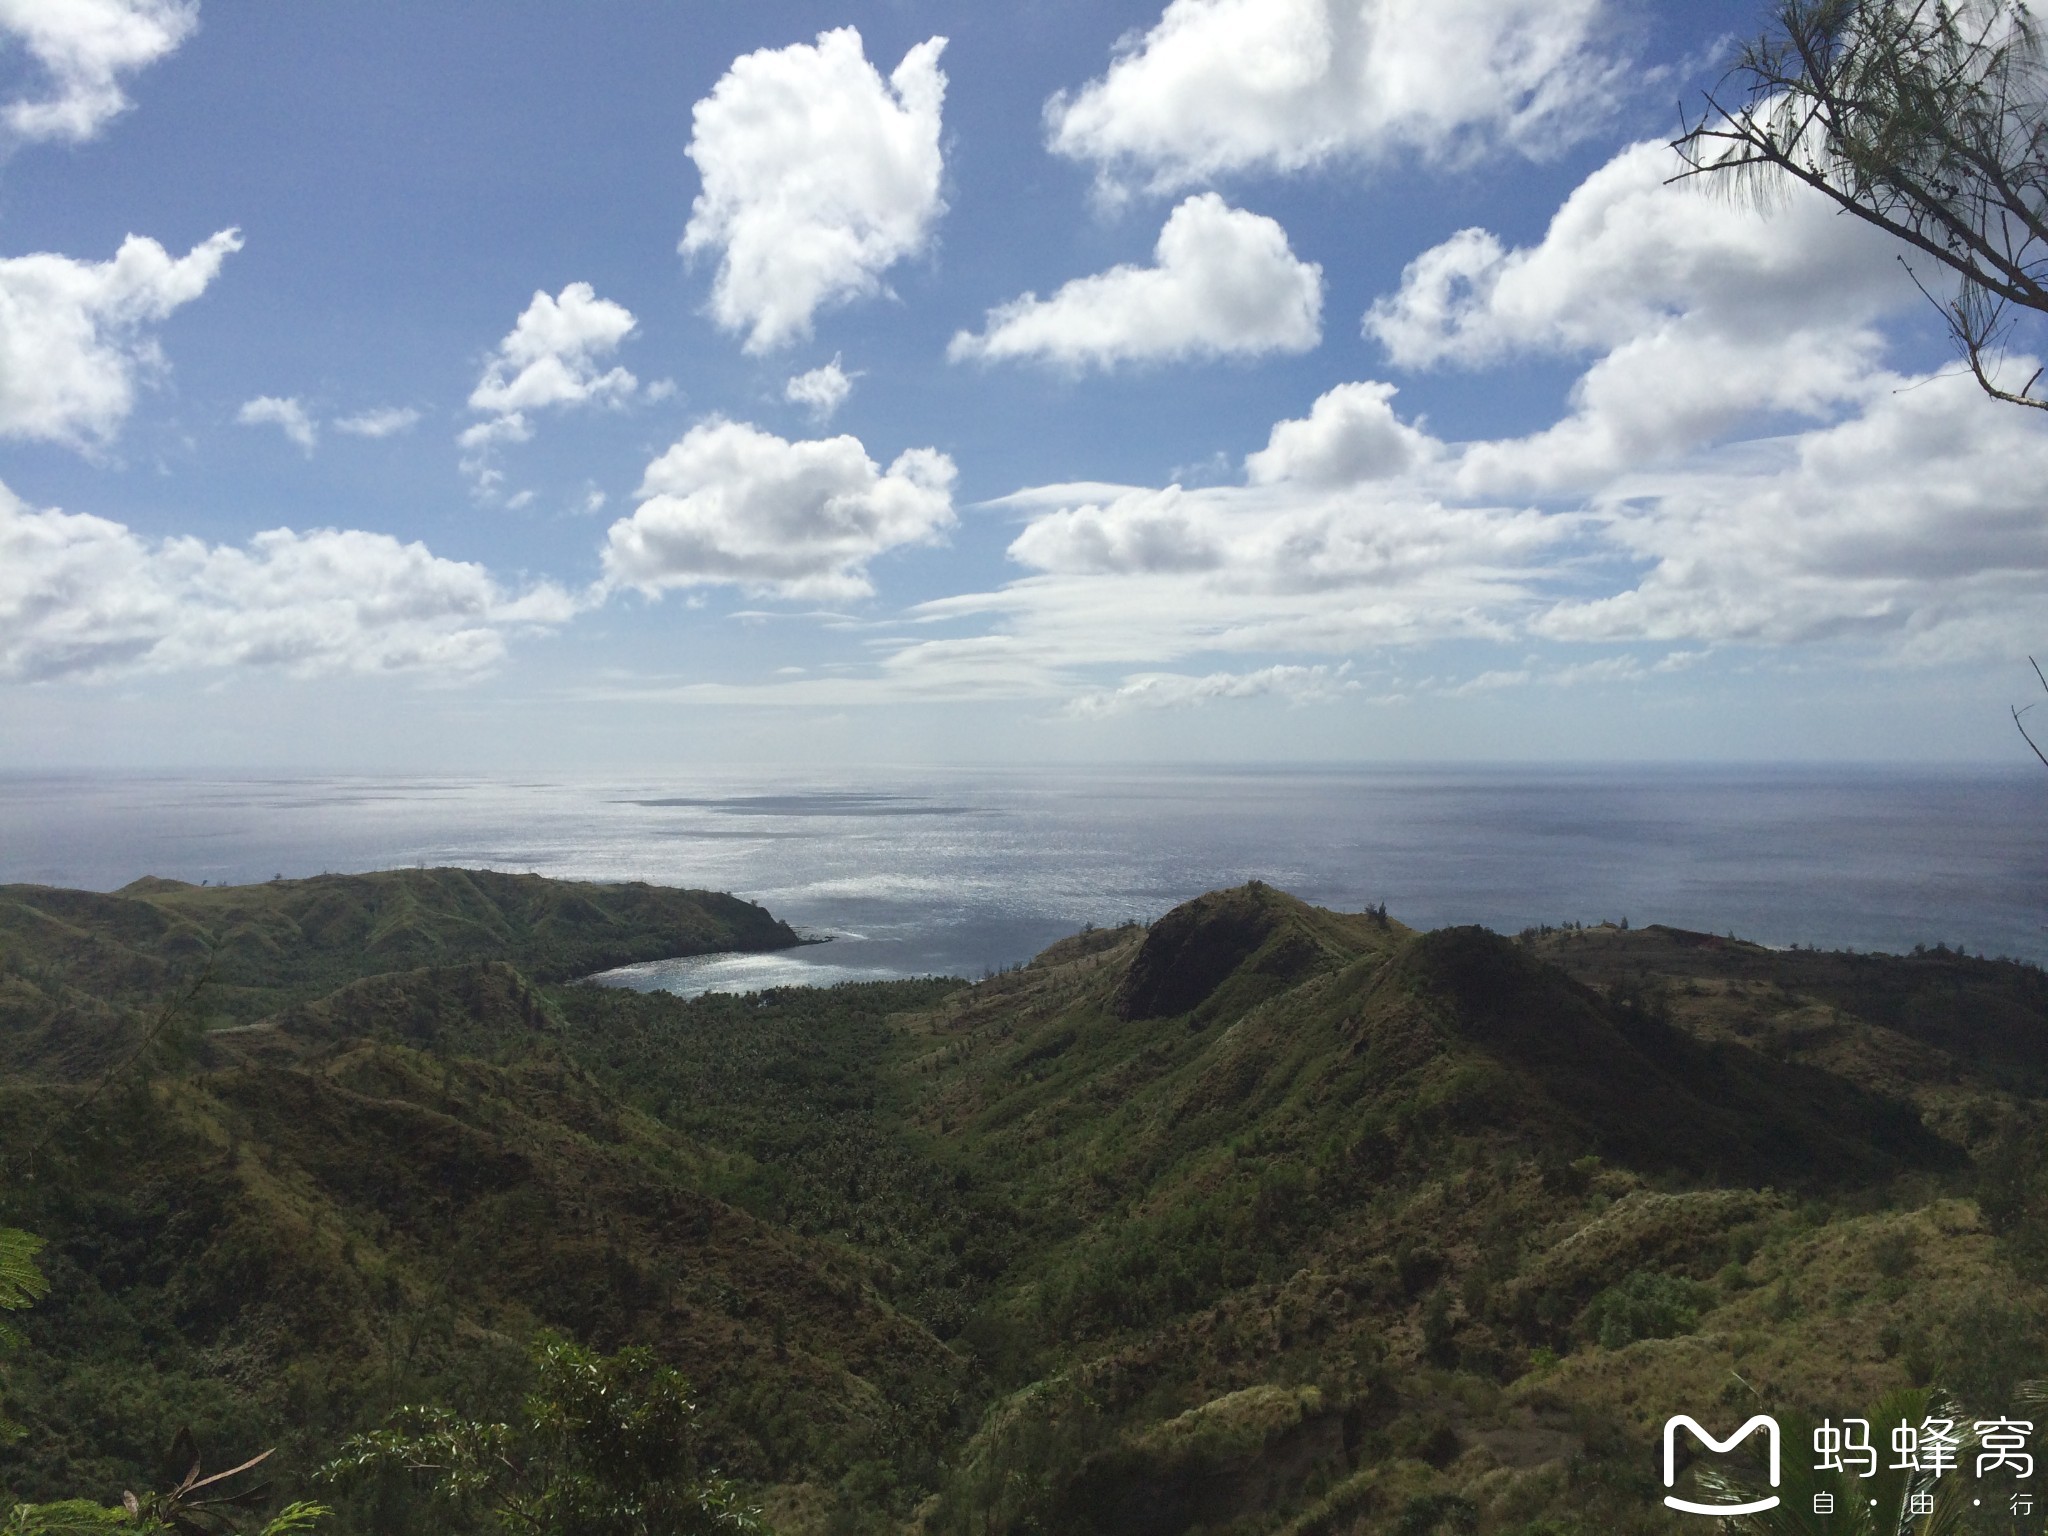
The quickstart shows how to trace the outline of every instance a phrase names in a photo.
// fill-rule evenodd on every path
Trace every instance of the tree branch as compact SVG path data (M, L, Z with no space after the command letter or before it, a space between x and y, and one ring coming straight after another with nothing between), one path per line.
M2048 766L2048 756L2026 730L2021 717L2024 711L2018 706L2012 706L2012 713L2015 724L2023 738L2044 766ZM2037 677L2043 684L2044 690L2048 690L2048 675L2044 675L2039 662L2030 656L2029 661L2036 673Z
M2041 27L2008 0L1776 0L1774 28L1743 47L1729 76L1743 81L1747 100L1730 108L1708 92L1705 110L1671 144L1684 166L1673 182L1716 171L1745 182L1787 178L1824 195L1836 206L1931 259L1961 281L1957 298L1938 299L1916 273L1914 284L1943 313L1956 346L1984 393L2005 402L2048 410L2037 371L2016 391L1994 382L1994 364L2017 309L2048 315L2048 64Z

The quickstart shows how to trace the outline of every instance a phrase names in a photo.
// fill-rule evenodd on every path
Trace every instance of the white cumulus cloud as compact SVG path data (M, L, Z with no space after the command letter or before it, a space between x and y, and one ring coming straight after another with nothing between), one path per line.
M600 372L600 365L637 326L634 315L618 303L597 298L589 282L572 282L555 298L539 290L492 356L468 401L473 410L505 416L538 408L617 400L637 389L637 379L621 366Z
M1561 600L1531 625L1539 636L1574 641L1651 640L1782 646L1849 640L1886 659L1934 661L2023 653L2048 625L2048 523L2041 518L2039 487L2048 483L2048 432L2033 414L1984 398L1969 378L1953 376L1915 387L1877 389L1862 412L1778 445L1775 459L1622 480L1609 492L1607 543L1627 555L1640 574L1613 593Z
M1490 365L1519 355L1591 356L1566 417L1531 437L1471 446L1460 471L1473 490L1593 489L1622 470L1694 451L1763 412L1790 412L1820 419L1862 400L1877 383L1886 339L1879 323L1888 312L1924 302L1897 266L1897 247L1859 221L1842 217L1819 196L1795 192L1776 208L1762 209L1669 181L1675 162L1667 145L1653 141L1626 148L1572 192L1537 245L1511 250L1486 230L1466 229L1411 262L1398 291L1373 305L1364 324L1396 363L1413 367Z
M1339 385L1299 421L1279 423L1242 485L1200 487L1049 486L1017 494L998 504L1027 516L1008 553L1028 573L995 592L937 600L918 609L929 620L993 622L994 635L917 642L893 658L899 673L956 667L960 646L996 639L1011 665L1035 667L1041 686L1069 692L1069 680L1111 664L1149 667L1203 654L1348 653L1447 638L1505 639L1545 606L1558 571L1599 524L1585 515L1545 514L1529 507L1453 500L1439 482L1447 447L1386 411L1387 385ZM1410 462L1403 472L1390 472L1385 442L1364 454L1350 441L1362 415L1369 435L1386 430ZM1150 682L1140 694L1174 700L1180 682ZM1090 708L1109 707L1113 689Z
M786 383L784 396L789 402L805 406L816 421L821 423L829 420L851 394L853 376L843 371L840 356L836 354L829 363L792 377Z
M1248 170L1295 171L1342 159L1375 160L1403 150L1451 161L1499 145L1536 158L1559 151L1598 126L1616 90L1618 62L1607 46L1616 29L1605 0L1172 0L1150 33L1123 41L1106 75L1072 94L1057 94L1046 106L1049 145L1057 154L1098 163L1106 177L1169 190Z
M483 494L495 491L503 477L489 455L499 445L530 440L532 428L528 413L540 409L623 402L639 388L636 377L622 366L602 366L637 326L636 317L622 305L596 297L592 284L572 281L556 297L539 290L488 361L467 402L472 410L489 414L457 436L464 453L462 467Z
M409 430L421 420L421 411L408 407L384 407L369 410L335 420L332 424L336 430L346 434L375 439L396 435Z
M1267 448L1247 456L1244 467L1251 484L1295 483L1326 486L1392 478L1407 473L1437 457L1441 445L1419 427L1399 420L1390 405L1396 387L1379 381L1338 385L1315 401L1308 418L1278 422L1271 431Z
M1053 484L1020 491L991 505L1021 522L1009 547L1013 580L917 604L907 636L875 639L872 668L756 685L745 697L816 703L972 698L1063 700L1076 716L1341 685L1313 674L1355 657L1387 699L1534 686L1638 687L1667 672L1825 655L1833 665L1942 666L2027 654L2048 631L2048 531L2039 488L2048 482L2048 419L1986 399L1968 377L1907 371L1893 354L1895 315L1924 304L1885 241L1809 198L1762 210L1668 185L1669 149L1653 143L1624 148L1565 199L1542 238L1518 249L1484 231L1466 231L1421 256L1366 325L1402 366L1506 367L1523 357L1573 360L1583 372L1560 416L1529 436L1449 442L1398 409L1393 385L1370 379L1335 385L1244 456L1241 484L1184 485ZM1499 647L1494 663L1439 676L1394 674L1363 659L1448 640ZM728 470L703 484L744 484Z
M47 253L0 259L0 437L46 440L84 449L110 441L132 409L137 380L164 367L161 351L145 329L201 295L217 275L225 256L241 248L240 232L227 229L174 259L154 240L130 235L109 262L92 263Z
M1008 549L1012 560L1057 577L1176 577L1217 599L1237 593L1269 602L1276 622L1286 623L1290 603L1299 598L1304 616L1321 596L1372 594L1371 606L1390 599L1421 616L1460 632L1481 609L1501 611L1528 604L1528 579L1577 527L1572 518L1510 507L1452 505L1414 485L1319 488L1279 485L1263 487L1133 488L1106 502L1067 503L1063 497L1033 517Z
M1696 182L1671 182L1679 163L1667 144L1655 140L1630 145L1594 172L1567 197L1537 245L1510 250L1484 229L1464 230L1410 262L1398 292L1374 304L1365 327L1402 366L1491 363L1516 353L1604 352L1654 330L1677 313L1711 312L1720 328L1759 340L1818 316L1827 323L1860 322L1912 295L1895 261L1898 248L1818 197L1793 195L1765 208L1722 196Z
M310 454L317 444L317 425L295 397L287 398L260 396L243 403L237 414L237 422L244 425L275 425L294 443Z
M934 37L910 49L886 82L865 57L859 31L848 26L820 34L816 42L743 55L693 109L693 137L687 150L703 180L680 249L687 255L714 250L720 255L710 309L721 327L747 331L746 351L763 353L808 335L818 309L879 292L884 271L925 249L943 208L941 114L946 78L938 66L946 39Z
M1227 543L1217 520L1205 511L1217 498L1171 486L1161 490L1131 489L1113 491L1111 499L1060 505L1033 518L1009 548L1010 557L1042 571L1073 574L1156 574L1215 570L1227 560Z
M48 91L42 96L11 100L0 106L0 120L15 139L26 141L85 141L130 105L120 81L174 51L197 26L197 0L0 0L0 37L17 44L47 77Z
M275 667L300 675L340 672L473 672L501 658L508 634L558 626L577 612L578 600L548 582L512 593L480 565L436 557L422 545L359 530L273 528L239 546L211 545L194 538L148 539L107 518L29 508L0 486L0 677L31 681L226 667Z
M945 455L928 448L907 450L883 471L853 436L792 442L743 423L714 419L693 428L647 468L635 512L612 525L603 558L608 579L647 592L712 583L732 583L751 591L801 599L840 599L869 595L868 561L893 548L936 542L955 521L950 494L956 468Z
M2048 629L2048 524L2040 515L2039 486L2048 482L2048 422L1983 397L1968 377L1923 378L1875 372L1851 402L1818 426L1653 467L1609 471L1589 493L1546 510L1473 490L1466 463L1501 443L1444 443L1397 419L1375 419L1390 392L1381 384L1338 385L1302 418L1275 425L1267 451L1249 456L1246 485L1196 488L1050 486L1004 499L1027 519L1008 551L1026 573L998 590L923 603L920 618L987 625L987 632L905 644L888 657L887 676L904 685L979 676L1012 693L1064 691L1090 713L1179 700L1185 676L1245 676L1156 670L1190 656L1281 655L1298 665L1454 637L1512 645L1685 648L1659 662L1611 657L1541 673L1501 672L1488 683L1626 681L1722 651L1827 647L1874 664L1940 664L2022 654ZM1107 664L1141 667L1118 688L1075 691L1074 681ZM1375 448L1354 456L1344 441L1361 417Z
M1189 197L1168 217L1155 247L1153 267L1123 266L1066 283L1047 300L1030 293L990 312L983 334L956 334L948 353L955 359L1038 359L1069 368L1108 367L1124 362L1305 352L1319 343L1323 291L1321 267L1295 257L1283 228L1270 218L1233 208L1212 192Z

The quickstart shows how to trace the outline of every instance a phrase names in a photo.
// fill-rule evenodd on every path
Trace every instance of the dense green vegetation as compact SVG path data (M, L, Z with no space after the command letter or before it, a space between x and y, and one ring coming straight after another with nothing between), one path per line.
M103 1025L129 1007L158 1005L204 973L203 1022L213 1026L251 1022L365 976L472 960L514 960L529 979L549 983L647 959L728 950L773 950L799 944L797 934L758 906L721 893L664 889L639 883L600 885L476 870L432 869L275 881L255 887L212 887L148 877L109 895L36 886L0 886L0 1064L18 1071L89 1074L105 1065L93 1052L110 1038Z
M315 1470L405 1404L439 1405L391 1435L516 1430L548 1367L527 1346L543 1330L571 1362L627 1361L658 1419L691 1383L687 1471L720 1468L782 1533L1293 1533L1606 1533L1681 1529L1659 1503L1655 1439L1665 1415L1759 1405L1816 1419L1912 1390L1950 1392L1971 1412L2016 1409L2048 1366L2048 1104L2039 1103L2048 990L2038 969L1935 951L1899 958L1786 953L1665 929L1414 933L1382 913L1330 914L1257 884L1191 901L1151 926L1082 933L1005 975L682 1000L571 983L571 957L643 955L663 923L768 943L778 926L744 903L439 872L248 888L22 898L0 926L8 1012L0 1016L0 1223L41 1234L48 1294L24 1312L4 1381L24 1436L0 1448L0 1485L20 1500L112 1500L149 1480L180 1425L224 1465L273 1445L272 1485L304 1493ZM323 1488L335 1534L486 1530L501 1505L445 1500L390 1472ZM205 917L208 944L252 928L273 935L262 961L177 955L168 933ZM307 916L337 891L357 905L332 931ZM403 936L373 955L364 936L404 907Z
M536 1381L512 1423L466 1419L446 1409L412 1404L393 1412L385 1427L350 1437L339 1456L316 1474L324 1482L341 1482L379 1475L423 1482L432 1490L440 1520L466 1527L482 1521L512 1536L557 1531L589 1536L746 1536L761 1529L757 1516L730 1481L702 1465L697 1442L697 1410L682 1376L639 1347L604 1356L564 1339L542 1335L530 1353Z

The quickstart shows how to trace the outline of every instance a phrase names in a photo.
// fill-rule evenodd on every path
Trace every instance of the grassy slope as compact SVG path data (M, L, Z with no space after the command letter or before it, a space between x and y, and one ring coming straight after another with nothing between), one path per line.
M1187 1013L1152 1019L1128 1001L1160 934L1183 952L1193 941L1170 919L1117 948L1022 974L1001 998L980 987L927 1021L925 1120L1035 1196L1045 1239L992 1304L1032 1385L996 1410L928 1521L933 1530L1027 1529L1049 1509L1061 1530L1180 1531L1199 1521L1274 1529L1276 1512L1327 1503L1325 1530L1377 1530L1440 1506L1455 1525L1469 1500L1491 1530L1554 1513L1602 1530L1658 1521L1644 1501L1562 1483L1609 1446L1639 1471L1642 1402L1641 1361L1672 1347L1655 1340L1588 1354L1582 1320L1595 1297L1639 1272L1689 1278L1710 1330L1686 1342L1688 1370L1654 1363L1652 1376L1715 1404L1736 1360L1775 1391L1807 1394L1896 1383L1912 1314L1930 1295L1830 1293L1844 1324L1830 1331L1811 1319L1814 1214L1874 1205L1895 1182L1937 1190L1963 1159L1900 1104L1812 1066L1689 1035L1640 1005L1621 1005L1478 930L1422 935L1317 913L1258 888L1209 897L1224 948L1242 951L1247 908L1264 909L1273 936ZM1229 1417L1255 1388L1296 1392L1297 1421L1200 1456L1157 1448L1174 1413ZM1992 1278L1989 1240L1955 1244L1939 1296ZM1315 944L1321 957L1279 991L1258 983L1261 957ZM1837 1344L1859 1327L1869 1342L1841 1362L1810 1370L1817 1337ZM1615 1388L1610 1353L1639 1378ZM1961 1205L1938 1217L1945 1229L1971 1220Z
M134 1471L180 1413L232 1450L283 1433L301 1465L343 1427L408 1394L502 1401L523 1329L545 1321L605 1344L645 1339L698 1378L721 1456L764 1491L787 1531L1428 1533L1662 1530L1648 1439L1675 1405L1714 1413L1757 1400L1840 1413L1910 1379L1938 1378L1988 1404L2038 1355L2043 1296L2013 1275L1969 1200L1968 1154L2035 1083L2045 1008L2040 972L1972 961L1783 955L1658 929L1502 938L1326 913L1256 885L1200 899L1149 928L1087 933L979 987L916 983L693 1000L531 984L502 962L368 977L317 998L334 956L283 942L266 987L292 1001L255 1027L210 1035L189 1065L79 1122L8 1215L53 1237L58 1287L13 1375L36 1438L0 1454L0 1481L101 1492ZM0 1098L6 1142L18 1147L69 1089L16 1085ZM144 918L113 908L108 934L72 913L93 955L148 953ZM406 1529L402 1509L350 1514L363 1527ZM25 979L55 965L17 939Z

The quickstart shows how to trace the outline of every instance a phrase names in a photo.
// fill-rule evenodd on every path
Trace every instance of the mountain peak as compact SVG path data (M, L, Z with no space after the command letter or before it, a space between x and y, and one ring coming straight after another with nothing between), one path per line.
M1207 893L1175 908L1153 923L1132 961L1114 1004L1116 1015L1126 1021L1168 1017L1198 1009L1238 974L1247 972L1254 991L1277 990L1353 958L1373 947L1365 931L1374 920L1328 912L1256 880L1239 887Z

